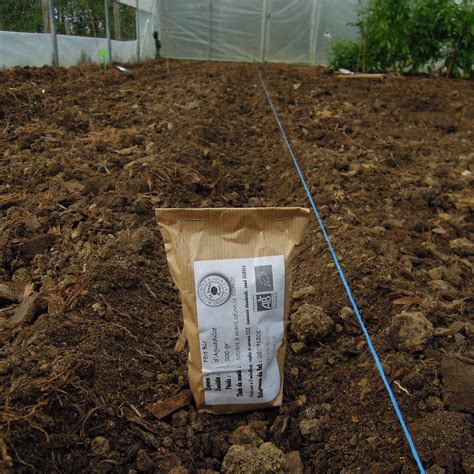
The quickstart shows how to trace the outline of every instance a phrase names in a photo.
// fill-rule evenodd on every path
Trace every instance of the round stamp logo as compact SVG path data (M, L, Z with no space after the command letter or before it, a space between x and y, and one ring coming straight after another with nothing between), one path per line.
M202 279L198 287L198 294L201 301L206 305L212 307L216 307L225 303L228 299L230 295L230 286L226 278L221 275L215 274L211 274Z

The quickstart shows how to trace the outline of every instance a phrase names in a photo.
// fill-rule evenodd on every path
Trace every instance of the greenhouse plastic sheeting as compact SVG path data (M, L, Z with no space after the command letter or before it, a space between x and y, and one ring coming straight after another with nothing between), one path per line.
M139 15L140 35L140 60L152 59L156 54L152 31L158 30L162 45L161 54L165 57L192 59L226 60L260 62L264 61L306 64L328 64L331 48L336 38L355 38L356 28L347 25L356 20L359 0L148 0L141 0L147 11L140 9ZM15 66L40 66L52 63L53 52L51 36L46 34L20 33L0 31L0 68ZM106 39L58 35L59 62L62 67L86 62L102 62L99 51L107 48ZM112 41L113 61L128 63L137 61L137 41L121 42Z
M153 38L154 24L155 22L152 14L144 11L140 10L139 19L140 43L140 60L154 59L156 51L154 40ZM134 62L132 61L122 61L125 62ZM132 43L136 45L136 41Z
M211 39L211 55L210 59L221 60L260 61L261 40L262 12L263 0L241 0L238 2L231 0L220 0L212 3L211 16L211 27L210 31Z
M51 34L0 31L0 69L16 66L38 66L49 65L53 63L53 50ZM107 40L103 38L97 38L61 35L57 35L58 45L59 65L65 67L85 63L103 63L104 59L99 54L100 50L107 50ZM155 47L153 41L153 20L150 14L142 12L140 16L140 56L142 60L155 58ZM137 41L118 41L112 40L112 57L114 62L125 63L134 63L137 59Z
M0 31L0 68L6 68L16 66L40 66L52 64L53 52L51 36L49 34L8 32ZM107 49L107 39L58 35L58 48L60 65L64 67L85 63L103 63L103 58L99 56L99 51ZM130 41L124 42L112 41L112 53L114 62L131 63L136 61L137 41Z
M313 17L314 1L288 0L269 0L268 7L266 27L265 52L265 60L272 62L303 63L310 63L309 53L311 37L311 28Z
M52 63L53 54L51 38L50 34L8 32L0 31L0 69L16 66L42 66Z
M209 0L181 0L176 2L162 1L159 14L161 34L160 34L163 50L163 54L168 57L179 58L206 59L210 59L210 4Z
M320 64L329 64L329 56L332 45L337 38L343 38L352 39L357 36L357 31L355 27L351 25L357 21L357 4L352 0L320 0L319 13L319 24L317 28L316 37L317 62Z
M162 56L176 58L279 62L309 64L327 64L329 51L336 38L355 38L356 30L347 24L356 21L358 0L241 0L237 2L232 0L155 0L154 10L162 44Z

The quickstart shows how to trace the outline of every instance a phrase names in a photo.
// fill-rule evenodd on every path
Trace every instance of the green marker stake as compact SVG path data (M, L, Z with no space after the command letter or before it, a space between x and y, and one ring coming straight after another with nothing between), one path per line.
M103 59L104 57L103 68L104 66L104 71L108 70L107 69L108 63L107 65L106 59L108 55L108 51L106 50L101 50L100 49L99 54Z

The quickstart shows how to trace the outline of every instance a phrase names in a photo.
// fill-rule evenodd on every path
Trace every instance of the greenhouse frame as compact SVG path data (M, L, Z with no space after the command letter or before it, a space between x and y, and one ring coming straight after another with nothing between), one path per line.
M157 32L162 45L160 56L181 59L262 62L281 62L297 64L328 64L330 50L335 38L352 38L356 36L356 29L350 25L356 20L358 1L354 0L252 0L177 0L172 2L163 0L119 0L123 4L136 8L138 41L111 41L112 57L115 62L130 63L155 58L156 52L153 32ZM108 48L107 38L96 38L49 34L0 31L0 67L27 66L40 66L53 63L56 44L58 52L58 64L65 67L86 62L104 62L99 52Z

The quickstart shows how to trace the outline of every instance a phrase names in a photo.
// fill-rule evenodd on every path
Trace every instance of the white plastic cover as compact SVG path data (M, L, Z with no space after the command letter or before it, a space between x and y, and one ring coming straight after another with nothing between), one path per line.
M316 46L317 54L317 64L328 64L330 52L335 40L339 38L352 39L357 37L357 28L351 25L357 21L357 11L358 3L353 0L318 0L321 2L319 16L319 24L317 30Z
M329 52L335 37L353 38L356 36L356 29L347 25L356 20L358 0L238 0L154 0L154 14L158 17L155 22L159 29L163 56L176 58L279 62L309 64L327 64Z
M49 34L12 32L0 31L0 70L10 67L19 66L40 66L52 64L53 56L51 37Z
M233 0L220 0L211 2L211 27L210 31L211 41L211 59L217 60L260 61L261 41L262 15L263 0L240 0L238 3Z
M51 34L0 31L0 69L18 66L34 66L38 67L53 64L53 50ZM107 50L107 40L103 38L97 38L61 35L57 35L59 60L60 66L67 67L84 63L103 63L104 59L100 54L100 50ZM155 52L152 34L152 16L142 11L140 17L140 30L141 34L140 51L140 60L153 59ZM137 41L118 41L112 40L112 56L114 62L125 63L132 63L137 61Z
M310 38L313 7L314 1L310 0L306 1L298 0L270 0L268 8L266 27L265 56L266 60L272 62L297 63L309 63L309 58Z
M347 23L356 22L359 0L139 0L140 48L140 60L146 60L155 57L155 47L153 31L158 30L162 45L161 56L174 58L249 61L263 61L308 64L328 64L330 50L336 38L355 38L357 31ZM0 67L19 65L39 66L52 63L52 42L49 34L16 33L0 31ZM60 65L68 66L82 62L102 62L99 51L107 48L105 39L65 36L58 35ZM113 41L113 59L118 62L127 63L136 61L137 41L121 42ZM122 0L126 4L136 5L135 0Z
M156 50L154 41L153 37L154 25L154 19L152 14L144 11L140 10L139 17L140 46L140 61L152 59L155 57ZM134 60L129 61L121 60L121 62L134 62ZM136 48L136 41L130 42L134 44ZM118 59L114 59L114 61L118 61ZM126 42L120 42L123 43L128 43Z
M210 59L210 0L180 0L178 1L163 1L160 6L159 12L160 28L161 30L160 39L162 43L162 53L165 57L201 59Z

